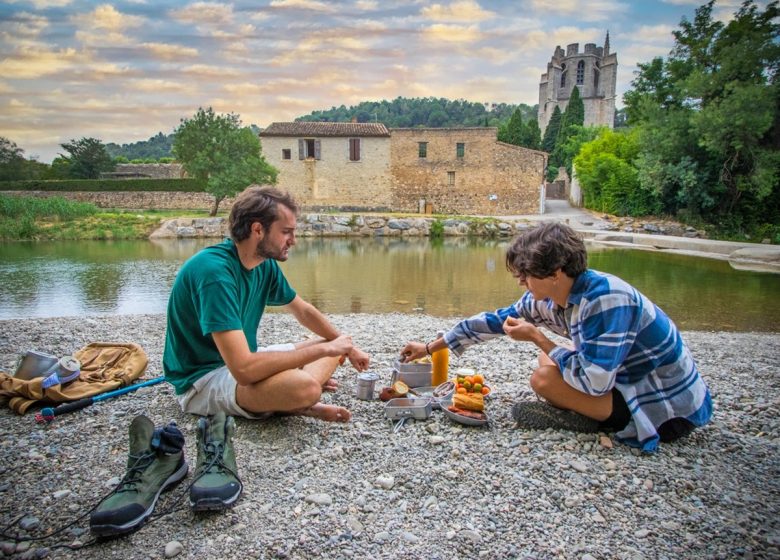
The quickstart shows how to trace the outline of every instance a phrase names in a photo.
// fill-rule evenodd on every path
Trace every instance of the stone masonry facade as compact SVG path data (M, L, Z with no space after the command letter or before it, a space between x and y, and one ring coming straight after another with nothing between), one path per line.
M415 129L391 129L391 171L393 186L393 209L405 212L430 211L445 214L509 215L534 213L538 210L540 193L547 154L497 141L497 130L493 128L413 128Z
M584 52L580 52L578 42L568 45L566 51L557 46L547 67L547 72L541 76L539 88L538 123L543 134L557 105L563 113L567 106L574 87L578 88L585 109L584 126L606 126L610 128L614 127L617 66L617 54L610 52L609 37L607 32L603 48L591 43L584 45Z
M390 166L390 134L384 125L376 123L302 123L274 123L260 133L263 153L265 160L279 170L276 187L292 193L301 204L310 209L334 208L388 211L392 205Z

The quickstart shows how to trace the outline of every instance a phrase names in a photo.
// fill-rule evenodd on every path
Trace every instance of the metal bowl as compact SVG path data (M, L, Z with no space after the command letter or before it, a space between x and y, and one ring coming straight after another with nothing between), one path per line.
M461 415L456 413L449 410L447 406L442 406L442 410L445 414L451 421L465 425L472 426L482 426L487 425L489 421L489 417L486 414L484 420L481 420Z

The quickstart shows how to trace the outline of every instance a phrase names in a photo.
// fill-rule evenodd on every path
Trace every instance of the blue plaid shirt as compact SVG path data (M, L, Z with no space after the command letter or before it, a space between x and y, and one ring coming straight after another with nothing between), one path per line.
M521 318L571 340L575 349L557 345L548 355L557 363L565 381L573 387L589 395L603 395L615 388L621 392L631 413L631 420L625 428L616 434L619 440L647 451L656 450L659 439L657 428L671 418L682 417L700 427L711 419L712 403L708 388L700 376L695 363L676 326L656 305L629 284L614 276L589 269L575 279L566 307L562 308L549 299L536 301L528 291L514 305L491 312L484 312L462 321L445 334L445 340L455 355L461 355L468 346L503 335L502 324L507 317Z

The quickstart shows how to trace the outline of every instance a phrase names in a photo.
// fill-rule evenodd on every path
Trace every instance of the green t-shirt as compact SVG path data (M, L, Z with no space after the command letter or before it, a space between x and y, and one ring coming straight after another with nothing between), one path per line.
M244 268L239 259L236 247L231 239L201 250L185 262L174 281L167 308L167 326L163 365L166 380L173 384L177 394L185 393L196 380L205 374L225 364L211 336L212 332L242 329L252 353L257 350L257 329L266 306L286 305L296 297L275 259L267 259L260 265L251 270Z

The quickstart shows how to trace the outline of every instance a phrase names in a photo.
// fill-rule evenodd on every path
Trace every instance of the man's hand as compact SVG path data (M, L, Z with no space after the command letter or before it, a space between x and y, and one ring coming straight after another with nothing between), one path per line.
M410 341L404 347L401 352L401 363L407 363L426 356L427 354L425 344L420 342Z
M356 347L353 347L351 351L347 355L350 362L355 369L360 372L365 371L368 369L370 359L368 354L364 352Z
M514 340L521 341L535 342L539 333L538 328L525 320L511 317L507 317L503 324L503 331Z
M355 348L352 341L352 337L347 335L341 335L336 338L325 343L327 350L327 356L340 356L349 355Z

